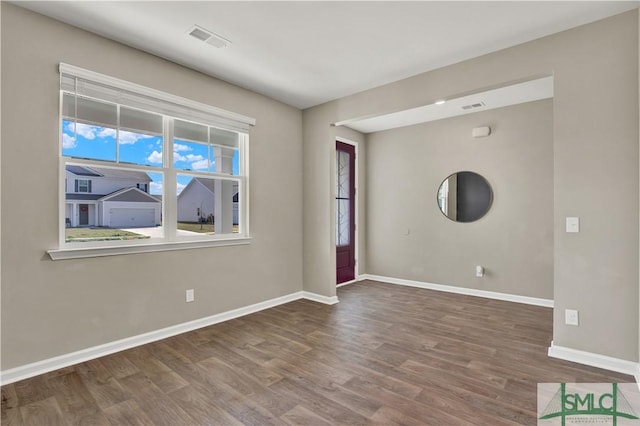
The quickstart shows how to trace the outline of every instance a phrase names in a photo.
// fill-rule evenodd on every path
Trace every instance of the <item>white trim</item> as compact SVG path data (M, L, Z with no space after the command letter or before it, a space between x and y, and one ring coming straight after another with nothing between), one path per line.
M310 292L304 291L302 293L302 298L321 303L329 305L337 304L339 301L337 296L325 296Z
M360 254L359 239L359 228L360 228L358 219L359 217L359 196L360 198L359 189L359 180L358 176L359 172L359 167L358 163L359 159L359 143L342 137L336 136L336 141L354 146L355 163L354 178L355 198L354 203L355 231L353 236L354 240L354 247L355 251L354 258L355 262L354 271L355 278L359 276L359 258ZM353 282L352 281L347 282L339 284L341 285ZM333 188L335 188L336 182L334 181ZM335 151L335 140L334 142L334 153ZM337 205L333 207L337 210ZM333 232L335 236L335 228ZM334 180L335 180L335 172L334 174ZM333 214L335 215L335 210ZM337 226L336 222L335 226Z
M336 288L339 288L348 285L353 284L359 281L357 278L355 279L341 283L336 285Z
M52 260L62 260L84 258L144 253L167 251L225 246L242 245L251 244L252 237L239 237L237 238L215 239L211 239L196 241L177 241L157 243L123 245L113 246L99 246L75 248L54 249L46 251Z
M161 203L161 200L158 199L136 187L130 187L126 188L123 188L117 191L110 194L108 194L101 198L95 201L108 201L112 198L123 194L130 191L134 190L140 193L145 195L148 198L152 200L151 202Z
M0 372L0 384L5 385L59 369L149 343L194 330L212 325L257 312L300 299L306 299L330 305L338 303L337 297L328 297L305 291L300 291L287 295L195 320L100 345L17 367Z
M634 377L639 388L640 390L640 361L637 365L636 371L634 375Z
M604 369L634 376L638 382L638 375L640 371L640 363L629 361L589 352L569 348L555 345L552 341L548 351L548 356L569 361Z
M116 88L174 104L183 106L225 119L251 126L255 126L256 122L255 118L250 117L229 111L206 104L151 88L113 77L64 63L59 63L59 70L60 74L64 74Z
M337 288L348 285L356 283L362 281L366 279L366 276L364 275L357 275L355 279L353 280L338 284L336 287Z
M503 293L481 290L438 284L402 279L369 274L363 274L364 279L383 282L387 283L421 288L452 293L468 295L492 299L501 300L538 306L549 307L553 308L554 304L553 300Z

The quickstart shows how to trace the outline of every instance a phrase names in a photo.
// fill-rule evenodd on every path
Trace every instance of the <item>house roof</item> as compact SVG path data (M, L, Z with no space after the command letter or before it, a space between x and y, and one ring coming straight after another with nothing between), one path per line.
M102 177L106 178L129 179L140 183L151 182L152 180L147 173L141 171L122 169L117 169L98 167L91 166L93 167L70 165L66 165L66 170L71 173L80 176Z
M65 199L70 201L74 200L81 201L95 201L105 196L102 194L94 194L80 193L82 194L74 193L66 193Z
M211 179L206 179L194 178L193 180L198 182L207 188L212 194L215 193L215 180Z
M99 197L100 201L114 201L137 202L148 202L159 203L160 201L155 197L137 188L131 187L127 188L124 188L109 194Z
M66 165L66 170L76 175L81 176L97 176L95 177L102 176L102 175L91 169L87 167L80 166L74 165Z

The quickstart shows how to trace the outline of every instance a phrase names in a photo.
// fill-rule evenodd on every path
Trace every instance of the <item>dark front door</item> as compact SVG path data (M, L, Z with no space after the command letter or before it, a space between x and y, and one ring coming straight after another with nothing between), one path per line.
M87 204L80 204L79 207L79 225L81 226L85 226L89 224L89 213L88 211L89 209Z
M346 282L355 279L355 146L337 141L336 146L336 262L337 284Z

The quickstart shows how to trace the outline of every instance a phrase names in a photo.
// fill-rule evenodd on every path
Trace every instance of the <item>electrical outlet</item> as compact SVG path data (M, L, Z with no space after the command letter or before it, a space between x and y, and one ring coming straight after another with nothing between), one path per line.
M578 312L577 310L565 309L565 324L568 325L578 326L579 324L579 319Z
M190 290L186 290L186 302L193 302L195 298L194 291L194 289L188 289Z

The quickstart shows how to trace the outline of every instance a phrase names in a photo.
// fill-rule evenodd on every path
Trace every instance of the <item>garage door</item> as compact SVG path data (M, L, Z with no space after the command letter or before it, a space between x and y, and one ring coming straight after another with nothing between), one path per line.
M149 209L141 208L137 209L127 208L112 208L110 211L110 216L109 221L110 227L127 228L143 227L156 225L155 220L155 209Z

